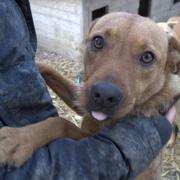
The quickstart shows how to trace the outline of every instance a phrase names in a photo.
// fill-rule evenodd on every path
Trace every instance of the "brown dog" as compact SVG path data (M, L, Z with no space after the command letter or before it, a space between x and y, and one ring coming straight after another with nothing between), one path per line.
M50 118L42 122L22 128L13 128L5 127L0 130L0 162L11 164L13 161L17 167L24 163L32 154L37 148L47 144L53 140L62 137L69 137L74 139L78 139L92 134L101 128L111 124L128 114L143 115L141 114L150 116L158 114L162 107L172 104L174 98L180 95L180 77L177 75L180 69L180 43L174 31L165 33L159 26L149 19L136 15L125 13L113 13L105 16L93 23L89 31L86 41L86 46L84 59L85 69L85 84L80 90L79 101L77 93L76 86L49 67L39 63L39 68L48 85L73 109L78 113L84 117L81 129L75 126L71 123L60 117L54 118ZM137 179L159 180L160 159L158 159Z

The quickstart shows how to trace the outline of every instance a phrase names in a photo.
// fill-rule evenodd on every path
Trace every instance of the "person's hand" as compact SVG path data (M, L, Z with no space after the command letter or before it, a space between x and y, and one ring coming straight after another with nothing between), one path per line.
M173 147L176 141L178 129L175 123L176 113L176 109L174 105L168 112L166 115L166 117L171 124L173 129L171 136L167 144L167 147Z
M171 124L174 124L175 122L176 113L176 109L174 105L168 112L166 115L166 117Z

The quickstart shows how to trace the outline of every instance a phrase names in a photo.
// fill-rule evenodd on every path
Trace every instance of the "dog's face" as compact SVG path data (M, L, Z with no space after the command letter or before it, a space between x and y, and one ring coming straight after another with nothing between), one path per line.
M94 23L90 29L86 42L85 62L85 83L81 93L81 97L80 100L81 104L94 119L101 121L103 121L109 118L114 119L118 119L124 116L132 110L136 106L140 106L147 102L154 96L158 94L166 85L171 73L168 61L169 41L167 34L156 25L155 23L148 19L137 15L133 15L126 13L112 13L101 18Z

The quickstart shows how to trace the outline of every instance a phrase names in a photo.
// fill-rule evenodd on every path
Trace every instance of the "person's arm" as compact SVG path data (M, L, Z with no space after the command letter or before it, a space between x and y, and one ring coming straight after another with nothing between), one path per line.
M26 179L31 180L37 180L41 179L46 180L66 179L70 180L83 179L93 179L114 180L123 178L126 179L132 179L145 169L158 154L169 138L172 130L171 124L163 116L156 118L139 118L131 117L123 119L113 127L105 128L94 136L77 141L69 139L58 140L52 143L47 147L39 149L33 156L22 168L9 170L3 167L0 171L0 179L7 180L22 180Z

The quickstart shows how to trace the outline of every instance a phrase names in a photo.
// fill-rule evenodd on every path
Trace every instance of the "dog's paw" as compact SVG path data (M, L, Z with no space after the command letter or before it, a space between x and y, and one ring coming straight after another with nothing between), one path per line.
M32 143L31 145L30 140L27 135L25 131L22 130L22 128L18 128L2 127L4 128L0 129L0 164L2 165L6 165L9 167L19 167L25 163L25 161L31 157L33 152Z

